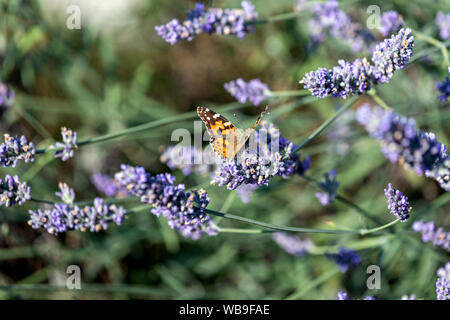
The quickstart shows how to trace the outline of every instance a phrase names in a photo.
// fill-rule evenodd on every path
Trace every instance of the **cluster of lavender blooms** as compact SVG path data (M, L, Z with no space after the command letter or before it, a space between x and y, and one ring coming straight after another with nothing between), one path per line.
M108 197L121 197L126 195L127 193L126 189L120 187L117 182L113 178L108 175L103 174L100 172L95 172L91 177L91 181L97 190L102 193Z
M74 156L74 149L78 147L77 142L77 132L74 131L65 127L61 127L61 133L63 142L56 142L56 144L49 147L51 149L56 149L54 156L56 158L61 158L62 161L66 161Z
M318 182L318 186L323 190L326 192L317 192L315 195L316 197L323 206L326 206L333 202L336 196L336 191L339 185L336 178L337 178L337 174L335 170L334 169L324 174L324 182Z
M194 146L188 146L179 145L175 146L169 146L164 149L160 157L160 161L168 166L171 170L180 169L184 175L199 174L205 176L210 176L213 171L214 173L215 165L215 157L210 151L210 149L204 150L199 149Z
M106 230L110 221L120 225L123 221L127 212L123 207L106 203L102 198L95 198L92 206L86 206L81 208L74 204L75 194L74 190L70 188L67 184L59 182L59 191L54 194L62 201L59 203L55 203L51 209L41 210L29 210L30 218L28 223L33 229L44 228L51 234L57 234L72 230L98 232L102 230Z
M338 1L334 0L331 0L324 3L315 3L312 9L313 16L309 23L309 28L312 40L316 43L323 42L326 35L328 34L332 37L339 39L352 47L353 51L358 52L362 50L368 51L375 38L372 33L362 28L359 24L352 22L345 12L339 9Z
M365 104L358 108L356 116L358 122L363 125L371 136L381 141L382 151L388 160L394 163L398 162L405 165L413 170L419 175L425 174L430 177L434 178L440 183L441 187L448 191L448 157L446 153L446 146L442 144L438 141L433 133L415 130L415 119L402 117L392 111L386 110L380 107L375 107L371 109L369 105ZM447 169L437 169L446 166L447 162ZM440 174L444 176L435 176Z
M30 193L30 188L26 182L20 182L17 175L14 176L6 175L4 179L0 179L0 206L10 207L16 204L21 205L31 198Z
M337 294L337 296L336 300L350 300L350 299L347 293L343 291L339 291ZM366 296L363 300L377 300L374 297L370 296Z
M444 12L439 11L436 16L435 21L436 25L439 27L440 31L440 35L441 39L446 40L450 38L450 13L446 14L442 13Z
M357 252L351 249L347 249L343 247L340 247L338 253L330 254L331 253L326 253L325 255L336 263L339 267L341 271L342 272L346 272L351 266L355 266L360 264L362 262L361 258L357 253Z
M383 189L388 202L388 208L391 214L395 216L402 222L406 222L410 215L409 213L412 209L409 203L408 198L404 195L398 190L393 187L390 182L387 189Z
M441 247L446 250L450 252L450 232L446 231L442 228L435 225L433 221L426 222L422 220L413 223L412 229L416 232L420 232L422 235L422 242L432 242L436 246Z
M426 177L431 178L437 181L444 190L449 191L450 191L450 157L448 154L445 159L441 161L440 165L436 166L431 170L425 172Z
M436 85L437 90L441 93L438 98L445 103L450 95L450 81L449 77L446 77L445 81L439 82Z
M227 83L223 86L238 102L243 103L249 101L255 106L257 106L269 96L270 92L269 86L258 79L253 79L247 82L245 82L241 77L235 80Z
M380 20L380 24L377 28L378 31L385 37L394 32L398 32L401 28L405 26L405 24L402 17L398 12L394 11L387 11L382 14Z
M185 237L195 240L200 238L204 235L217 235L217 229L210 218L205 212L205 208L209 204L210 200L206 191L202 189L186 193L184 184L174 184L176 178L167 173L159 174L153 176L141 167L134 167L122 164L121 171L115 174L115 180L132 195L140 197L142 202L150 204L154 207L150 211L158 217L162 216L166 218L170 227L176 230Z
M290 235L284 232L277 232L273 234L273 240L283 249L288 253L295 256L300 257L306 254L314 246L312 242L309 238L303 240L295 236Z
M338 61L338 65L329 70L325 68L320 68L315 71L308 72L300 82L316 97L323 98L329 96L345 98L353 94L361 94L369 90L372 84L385 83L389 82L396 70L405 68L406 65L413 53L414 38L411 34L411 30L402 28L398 33L393 35L376 46L372 54L371 63L365 58L361 59L357 59L352 63L347 62L342 59Z
M257 18L258 15L253 5L248 1L241 1L242 8L236 9L230 9L210 8L206 11L203 3L197 3L195 8L191 10L187 13L186 20L180 23L176 18L165 25L156 26L155 29L158 35L162 37L167 42L173 45L179 41L184 40L192 41L198 35L202 33L225 35L235 35L239 38L243 38L247 34L254 31L253 23Z
M437 300L450 300L450 262L446 262L445 267L442 267L437 270L437 274L438 278L436 282L436 292Z
M17 165L18 160L22 160L26 162L33 162L36 150L32 142L28 142L25 136L21 136L20 138L16 136L11 136L8 134L4 134L5 143L0 144L0 165L7 167L11 166L14 167Z
M232 191L243 184L263 185L267 185L271 177L276 176L280 176L285 179L294 174L302 174L308 170L311 160L308 156L302 161L297 153L292 152L297 146L290 141L279 135L279 131L274 125L263 122L260 128L250 138L250 146L254 145L258 147L245 148L235 159L225 161L218 166L214 177L212 183L221 186L225 186Z
M0 82L0 107L7 107L11 106L14 100L15 96L15 95L14 91L9 88L8 86L3 83Z

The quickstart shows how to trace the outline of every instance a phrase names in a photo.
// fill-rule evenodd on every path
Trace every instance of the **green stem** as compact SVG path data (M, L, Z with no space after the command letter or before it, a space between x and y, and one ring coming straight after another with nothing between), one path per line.
M354 97L349 98L341 108L330 118L326 121L316 130L305 140L292 151L294 153L299 151L300 150L317 137L330 125L340 116L348 109L349 109L358 97L356 96L352 96Z
M251 23L254 24L263 24L276 22L293 19L300 17L300 12L294 12L283 13L266 18L257 20Z
M365 235L377 232L378 231L385 230L383 229L389 228L389 227L394 225L400 221L401 220L397 219L395 220L390 222L382 226L376 228L368 229L364 229L360 230L360 233L361 235Z
M325 282L329 279L340 273L339 269L335 267L327 272L324 273L304 287L303 289L296 292L292 294L285 299L289 300L294 300L299 298L311 290Z
M147 130L152 129L180 121L187 120L197 117L197 111L193 111L187 113L153 121L132 127L120 131L91 138L80 141L77 145L81 146L89 144L104 142L110 140L133 134ZM247 106L244 104L234 104L230 106L221 110L223 112L235 110ZM43 153L49 150L48 146L47 148L35 150L37 154ZM56 148L51 150L57 150Z
M368 92L369 96L371 96L373 100L379 104L382 107L387 110L393 110L393 108L386 104L376 93L375 89L373 88L369 91Z
M270 98L275 97L288 97L305 96L310 95L310 91L308 90L285 90L283 91L270 91L265 94Z
M416 30L412 30L415 35L416 35L418 39L423 40L436 47L440 49L444 60L442 66L445 67L449 68L450 66L450 62L449 55L448 51L446 47L447 45L444 43L436 39L421 32Z

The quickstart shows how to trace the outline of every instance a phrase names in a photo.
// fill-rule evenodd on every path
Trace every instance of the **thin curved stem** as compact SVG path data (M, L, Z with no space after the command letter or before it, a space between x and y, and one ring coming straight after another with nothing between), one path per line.
M368 90L368 95L372 97L372 99L376 102L382 107L387 110L393 110L392 106L391 108L387 103L385 103L383 99L377 95L376 91L373 87L369 92Z
M295 148L292 152L295 153L302 149L304 147L311 142L316 138L329 126L340 116L348 109L349 109L356 100L358 97L356 96L352 96L354 97L349 98L339 110L335 112L335 114L326 121L317 129L305 140Z
M418 39L423 40L436 47L440 50L444 60L442 66L445 67L450 68L450 62L449 55L446 44L438 40L419 31L413 29L414 34L416 35Z

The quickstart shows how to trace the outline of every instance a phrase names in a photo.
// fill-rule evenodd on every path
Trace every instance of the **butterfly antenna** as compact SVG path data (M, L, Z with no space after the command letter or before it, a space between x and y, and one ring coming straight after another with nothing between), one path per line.
M261 112L257 119L252 128L252 130L254 130L261 120L264 114L268 111L269 107L270 106L266 105L265 109Z

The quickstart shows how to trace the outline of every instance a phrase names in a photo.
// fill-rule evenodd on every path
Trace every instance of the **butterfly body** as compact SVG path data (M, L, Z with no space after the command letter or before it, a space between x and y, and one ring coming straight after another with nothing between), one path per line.
M214 152L222 159L227 160L233 159L242 148L253 132L255 128L261 120L263 114L267 109L267 108L260 114L252 128L244 130L239 129L223 116L205 107L198 107L197 110L198 115L205 124L210 137L210 142Z

